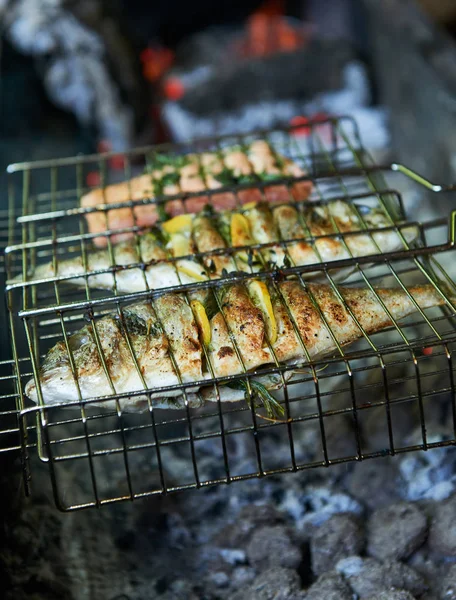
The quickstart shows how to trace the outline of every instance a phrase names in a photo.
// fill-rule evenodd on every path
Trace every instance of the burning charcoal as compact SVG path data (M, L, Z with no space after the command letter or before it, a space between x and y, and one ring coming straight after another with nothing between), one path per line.
M275 526L264 526L259 528L254 532L246 549L247 557L251 565L260 571L276 565L288 568L297 568L301 561L302 556L299 548L294 545L289 536L286 528L280 524Z
M357 557L353 556L346 559L341 560L336 566L337 571L343 575L350 585L353 591L362 599L368 598L391 588L403 589L411 592L413 595L420 596L426 591L427 587L422 577L408 566L402 563L393 561L388 561L381 563L374 559Z
M398 503L389 507L380 509L374 512L368 523L368 553L378 559L393 559L400 560L408 557L424 542L427 532L427 524L426 517L415 504L407 503Z
M248 542L254 529L263 525L274 525L284 520L282 516L272 505L258 505L252 504L244 507L239 513L235 521L231 524L221 530L215 538L215 543L219 546L225 548L240 548L245 546Z
M431 548L437 553L449 556L456 556L456 523L455 519L456 511L456 494L443 503L437 504L434 516L430 528L429 541Z
M348 479L348 490L351 495L372 510L391 504L391 502L398 498L398 483L399 475L396 469L396 465L389 457L355 463L353 470Z
M303 600L308 598L301 589L299 577L295 571L279 567L273 567L258 575L249 587L240 590L227 598L230 600Z
M456 564L450 567L447 574L444 577L441 584L440 597L443 600L456 600Z
M411 595L408 591L402 590L388 590L375 595L369 598L368 600L415 600L415 597Z
M312 569L315 575L319 575L333 568L340 559L357 554L363 549L363 537L359 525L351 515L345 514L333 516L320 526L315 532L311 539L310 545L311 551Z
M322 575L317 580L307 591L306 600L351 600L353 596L348 585L338 573L334 572L330 572Z

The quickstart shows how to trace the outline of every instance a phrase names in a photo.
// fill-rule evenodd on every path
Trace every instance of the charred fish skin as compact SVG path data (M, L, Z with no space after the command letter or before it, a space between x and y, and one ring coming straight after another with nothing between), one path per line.
M60 276L69 284L84 287L86 281L90 288L116 289L119 294L158 289L222 277L227 273L241 271L253 273L273 267L316 265L317 271L305 274L307 278L318 276L318 266L325 262L348 259L394 251L413 241L418 236L418 228L412 225L398 225L401 235L392 229L389 219L378 209L363 211L362 221L353 207L347 201L330 201L327 206L297 205L287 204L272 208L263 202L236 212L226 212L219 215L207 210L190 217L190 230L184 233L167 234L163 225L137 238L112 245L112 252L107 249L86 252L86 261L81 257L59 261L56 268L50 263L38 266L28 279L33 282ZM266 248L249 252L244 250L236 251L236 246L268 243ZM202 259L191 259L195 250L203 255ZM365 227L374 228L375 233L362 232ZM339 275L338 281L344 276L343 270Z
M370 289L346 287L338 288L342 301L331 286L320 284L301 284L297 279L279 282L277 294L273 299L274 314L277 321L277 338L272 345L268 342L264 314L253 302L245 288L240 285L227 286L219 299L222 309L209 318L212 337L209 347L203 352L202 336L190 307L182 294L165 294L153 302L146 302L126 307L121 318L117 315L108 315L70 336L68 344L72 360L65 344L60 341L50 350L40 369L39 380L43 401L46 405L63 404L101 396L108 398L100 404L111 406L109 396L122 393L124 408L138 411L148 403L144 393L134 397L127 396L133 392L150 391L150 402L157 408L181 407L186 401L192 407L204 401L235 401L240 394L226 391L221 384L217 395L213 385L201 383L212 378L247 373L255 373L255 380L262 379L261 367L272 364L305 365L308 361L338 353L338 346L344 347L362 338L364 334L370 335L391 325L416 311L416 303L422 310L446 304L446 300L432 284L411 287L407 293L400 289ZM25 392L32 401L38 402L37 382L33 379L26 384ZM164 391L157 388L185 384L186 395L177 387ZM265 380L271 390L277 387L277 382Z

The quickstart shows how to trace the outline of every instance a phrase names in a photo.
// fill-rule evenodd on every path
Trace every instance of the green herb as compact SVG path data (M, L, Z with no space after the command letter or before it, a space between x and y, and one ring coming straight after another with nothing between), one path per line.
M248 174L246 175L242 175L238 177L237 182L239 184L247 184L254 183L255 181L255 176L252 174Z
M251 379L250 382L250 387L254 394L254 398L257 397L260 401L265 409L269 418L282 417L284 414L284 408L269 392L264 385L255 380ZM248 401L248 386L246 380L238 380L238 381L227 383L228 387L235 389L240 389L245 391L245 397Z
M162 186L165 187L169 185L176 185L179 183L180 179L180 174L176 171L172 172L170 172L163 175L160 181Z
M231 245L231 232L230 225L226 218L225 219L221 216L217 216L215 219L215 224L217 229L228 245Z
M232 170L226 167L224 167L219 173L215 174L214 175L215 179L225 186L231 185L236 183L236 179L234 175Z
M162 153L158 153L153 155L151 163L149 169L154 170L170 166L174 167L175 169L179 169L188 164L189 164L189 158L185 155L179 155Z
M208 204L206 204L203 208L201 212L201 216L208 218L210 218L210 219L216 216L216 213L212 205Z
M263 181L274 181L283 177L284 176L280 173L276 174L264 172L263 172L259 174L260 179Z
M169 234L161 228L156 226L152 226L150 231L150 235L153 237L154 241L158 243L159 245L164 247L168 243L170 238Z
M157 212L159 216L160 221L165 221L169 219L169 216L165 209L165 207L163 203L159 201L156 205Z

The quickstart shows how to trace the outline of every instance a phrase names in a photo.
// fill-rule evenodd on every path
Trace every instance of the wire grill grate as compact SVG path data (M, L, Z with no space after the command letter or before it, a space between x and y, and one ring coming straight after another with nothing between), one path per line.
M279 274L265 263L259 272L238 272L215 279L163 289L149 289L145 278L144 292L122 293L117 283L119 273L127 269L141 270L144 266L138 241L137 261L127 266L115 264L114 234L133 233L139 241L140 226L134 218L131 226L120 230L108 229L110 204L87 209L79 208L86 172L97 168L103 187L112 182L111 154L10 166L10 240L6 255L8 311L17 388L15 396L22 435L23 457L36 440L39 457L48 464L58 507L67 510L232 481L456 443L456 420L453 353L456 336L454 325L454 283L437 261L454 250L453 222L441 219L426 223L406 221L400 194L385 188L381 167L375 166L362 148L354 121L345 118L310 124L302 137L293 128L259 133L257 137L267 140L273 152L285 154L309 174L300 178L278 177L273 185L287 190L287 201L299 210L302 203L293 198L293 186L300 180L313 180L312 202L326 208L339 198L348 204L361 223L360 232L345 234L332 218L333 233L323 236L341 241L348 256L326 264L319 255L319 238L308 231L303 239L285 239L233 249L195 254L199 260L228 251L236 262L241 252L252 251L260 260L271 247L281 251L290 259ZM276 377L283 383L278 397L285 410L281 419L268 419L249 402L220 403L220 387L225 383L243 380L251 400L252 372L208 379L219 399L216 404L173 411L155 409L147 385L135 395L148 397L144 413L127 412L127 399L111 384L112 394L58 406L45 406L39 390L40 406L30 405L23 392L32 371L36 376L46 352L56 341L63 340L71 358L68 336L90 322L105 371L110 376L95 326L100 316L114 312L124 324L124 308L142 297L153 302L171 290L187 296L193 290L211 288L223 313L219 297L221 285L263 278L280 295L279 279L296 278L305 288L310 274L318 273L358 324L361 340L347 349L339 344L311 288L307 287L311 300L334 339L335 351L332 357L308 361L290 381L288 375L297 368L281 364L271 348L274 361L260 373ZM386 311L375 285L401 287L415 305L416 313L400 324L390 315L391 326L382 332L367 334L345 300L336 275L341 268L352 271L349 283L369 288ZM124 179L129 179L158 152L182 153L221 149L234 143L244 148L255 136L249 135L213 139L170 147L140 149L124 155ZM112 264L98 271L87 268L93 234L88 232L85 216L90 212L105 215L107 227L104 235ZM401 249L382 254L373 230L363 217L361 205L380 210L389 221L388 229L401 239ZM396 412L405 405L418 417L422 433L419 443L397 444ZM408 286L430 282L445 301L444 307L421 310L407 290ZM431 403L440 402L453 428L447 440L434 441L427 416ZM78 257L85 268L81 290L65 285L69 277L59 273L58 264L70 257ZM263 198L272 183L260 181L203 192L209 199L219 193L229 193L238 201L242 190L254 190ZM291 258L290 247L298 241L309 244L321 261L309 266L296 266ZM343 453L326 433L350 421L353 441L351 451ZM349 236L367 236L378 251L373 256L353 257ZM28 273L44 261L53 263L55 275L39 280L15 281L15 275ZM383 435L375 448L365 442L365 423L374 416L383 424ZM102 272L112 274L113 286L103 291L91 289L90 278ZM135 207L170 202L160 196L123 203L135 215ZM85 484L70 494L66 482L73 471L81 475ZM195 386L180 382L161 389L179 388L187 400ZM403 231L413 225L419 232L419 240L409 245ZM439 231L443 244L430 246L427 236ZM432 186L399 165L391 166L425 185ZM307 359L307 347L290 315ZM129 341L128 345L140 376L141 370ZM184 196L181 192L170 198L181 202ZM235 349L242 365L243 357L235 342Z

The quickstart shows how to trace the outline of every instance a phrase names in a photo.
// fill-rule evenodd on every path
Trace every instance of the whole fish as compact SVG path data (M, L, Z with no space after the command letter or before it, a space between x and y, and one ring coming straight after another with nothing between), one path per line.
M305 171L290 159L276 152L266 140L257 140L244 147L238 146L200 154L177 155L157 153L150 156L149 172L126 181L93 190L81 197L81 206L87 208L153 197L168 196L188 193L195 194L188 198L171 200L165 203L164 210L173 216L187 212L196 213L209 203L217 210L228 210L252 201L284 202L290 199L305 200L310 196L313 186L310 180L292 182L289 187L282 184L273 184L274 180L289 177L298 178L306 175ZM159 209L153 204L139 204L132 208L127 207L92 212L85 215L90 233L103 233L109 229L113 231L112 241L120 241L132 237L130 232L116 234L115 230L134 226L145 227L154 225L159 218ZM217 193L209 196L203 193L223 187L250 184L254 187L259 182L272 182L262 190L257 187ZM102 247L108 243L105 235L94 238L95 245Z
M285 204L273 207L265 203L250 204L242 211L226 211L220 214L207 210L194 215L183 215L162 223L151 231L135 238L112 245L112 252L108 249L88 251L85 259L81 256L52 263L41 264L29 276L29 281L58 277L73 285L84 287L86 280L90 288L117 289L117 293L129 293L163 288L221 277L225 273L240 271L255 272L276 267L317 265L321 263L394 251L405 246L401 238L393 229L380 231L392 225L381 209L355 206L346 201L336 200L324 205L305 204L299 205ZM409 243L417 237L418 229L414 226L399 225L402 236ZM263 244L265 248L248 250L250 246ZM360 233L364 228L378 230L373 233ZM339 280L348 273L345 269L339 273ZM195 253L203 253L202 258L194 258ZM320 274L315 272L305 276L310 277Z
M122 315L111 314L93 322L68 338L69 353L65 342L59 342L50 350L40 369L39 382L44 403L50 405L106 396L101 406L112 408L116 404L108 397L115 393L128 395L120 401L124 410L141 410L147 407L147 397L143 394L128 396L133 391L150 390L152 405L157 408L177 408L217 401L238 401L246 397L247 379L215 385L205 381L214 378L247 373L256 373L249 381L253 391L268 409L275 402L268 390L280 388L280 378L263 375L260 368L277 364L300 368L310 361L337 353L337 343L343 347L364 337L357 323L348 310L346 305L368 335L392 325L390 316L371 290L362 288L339 287L344 304L329 285L308 283L305 288L296 278L277 283L271 288L256 280L245 286L241 284L229 285L218 291L215 309L205 302L204 319L201 314L201 304L188 303L183 294L169 294L124 308ZM403 290L378 288L376 292L394 320L400 320L417 310L415 304ZM444 298L432 285L412 286L408 291L421 310L445 304ZM38 402L37 384L33 379L26 384L25 392L32 401ZM185 383L186 394L178 388L163 390L157 388ZM263 288L262 298L255 292Z

